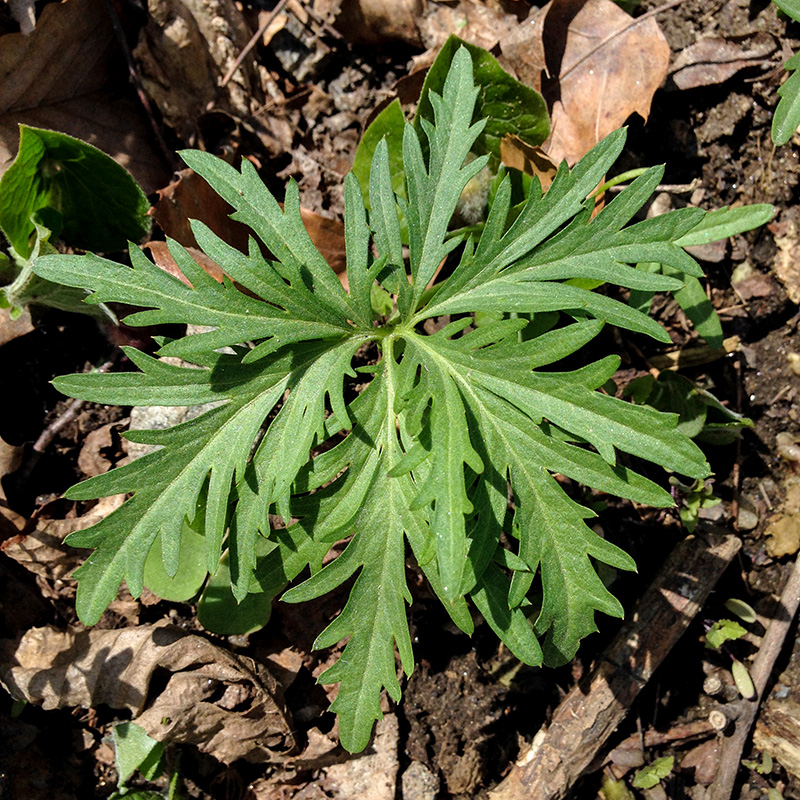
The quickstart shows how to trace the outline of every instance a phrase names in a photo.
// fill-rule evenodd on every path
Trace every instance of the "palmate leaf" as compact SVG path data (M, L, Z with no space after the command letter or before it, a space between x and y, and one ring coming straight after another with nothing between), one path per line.
M138 594L147 553L157 539L167 576L178 568L182 525L202 513L206 567L213 576L202 605L211 620L214 602L258 596L258 618L267 618L266 604L307 569L308 577L283 595L288 602L307 601L352 579L348 604L316 641L320 648L348 638L342 657L321 678L340 685L336 702L342 741L352 751L367 745L384 690L399 699L395 649L407 674L414 665L405 607L412 600L405 578L409 551L455 623L469 635L474 627L471 603L515 655L528 664L563 663L594 628L596 612L620 616L623 610L597 575L595 562L633 569L631 558L586 526L591 513L566 492L559 477L640 503L671 505L669 493L635 471L635 459L645 459L693 479L706 477L709 469L699 449L676 428L677 416L617 400L601 391L620 363L613 353L567 372L558 362L575 355L609 323L666 341L666 333L642 312L566 281L587 278L648 291L679 288L680 280L633 269L632 264L655 259L688 276L701 271L675 242L697 225L702 212L680 211L628 226L662 177L659 168L646 172L592 220L589 195L620 153L626 134L617 131L598 145L571 171L563 164L548 193L539 193L514 217L508 179L500 185L481 236L473 242L447 232L461 191L483 162L469 155L482 126L472 122L475 94L469 53L456 51L441 95L429 94L434 116L422 124L427 146L407 124L403 144L407 203L394 193L385 142L376 146L369 181L371 211L366 212L359 182L349 175L345 187L348 294L311 244L300 220L296 186L289 186L283 210L245 161L240 172L204 153L183 156L229 203L258 236L243 255L197 224L197 242L229 275L222 285L206 277L178 244L170 247L192 286L184 286L132 249L132 268L88 256L52 256L36 262L42 277L89 290L89 302L126 302L145 308L127 319L135 324L190 322L212 329L168 342L155 357L128 349L138 373L66 376L55 383L64 393L100 402L142 405L218 404L197 419L163 432L130 432L130 439L161 445L162 449L69 491L76 500L124 492L133 497L96 527L70 536L70 544L95 549L79 572L78 610L84 622L95 623L123 580ZM394 296L395 310L376 320L370 299L377 283ZM409 226L410 253L404 264L399 214ZM447 315L451 323L431 334L426 320ZM347 541L342 552L323 567L325 554L338 541ZM474 314L491 311L500 319L476 327ZM550 318L549 325L531 324L516 311ZM363 363L368 343L380 353L375 363ZM449 275L430 286L448 256ZM160 357L177 356L191 363L181 366ZM275 513L286 525L270 526Z

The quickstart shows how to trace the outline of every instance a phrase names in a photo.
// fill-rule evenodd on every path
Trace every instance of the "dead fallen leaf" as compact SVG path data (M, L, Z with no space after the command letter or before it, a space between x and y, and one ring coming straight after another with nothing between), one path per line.
M0 547L0 552L39 577L50 583L67 579L73 570L77 568L83 560L85 552L65 545L63 541L69 533L87 528L99 522L124 502L126 495L116 495L100 499L84 516L62 519L37 518L33 524L8 508L0 507L0 514L7 524L12 524L18 533L4 541Z
M695 747L689 751L681 762L680 769L682 773L690 770L694 783L703 786L707 786L714 782L719 765L720 740L714 738Z
M153 241L144 245L143 249L149 250L156 265L181 281L188 286L192 285L180 269L172 255L166 242L160 241ZM208 274L220 283L224 280L224 273L220 266L200 250L189 245L186 249L196 263Z
M507 134L501 142L500 150L502 162L507 166L521 171L529 175L538 177L541 183L542 189L546 191L550 186L557 171L557 166L540 147L536 147L529 145L518 137L514 135Z
M446 3L434 2L428 3L424 13L419 22L423 45L431 51L437 52L451 34L456 34L463 40L491 51L506 40L520 25L517 15L505 13L499 9L473 0L461 0L455 3Z
M246 226L229 218L234 209L211 189L207 182L191 170L180 171L177 179L159 192L159 199L151 212L157 223L166 234L186 247L197 249L197 243L190 226L190 220L195 219L202 221L227 243L243 252L247 252L250 232ZM330 219L301 207L301 216L313 242L335 271L339 273L345 269L344 226L340 221ZM154 258L161 257L166 250L159 245L151 243ZM194 257L205 268L205 261Z
M116 76L111 67L118 55L118 47L104 0L67 0L60 3L50 3L45 6L34 30L27 36L20 33L7 34L0 39L0 134L0 175L4 172L16 156L19 123L65 132L94 144L127 168L148 194L163 184L169 172L158 153L151 147L152 134L136 104L120 94L119 87L127 85L127 73L117 70Z
M771 557L776 558L795 554L800 548L800 514L788 514L778 513L769 518L763 535L767 538L766 551Z
M653 17L636 21L611 0L552 0L544 24L547 68L551 78L543 82L543 93L551 109L551 135L542 147L555 163L565 159L571 166L608 134L622 126L631 114L636 113L647 120L653 95L666 76L669 65L670 47Z
M16 319L11 319L10 314L8 309L0 309L0 346L5 344L32 331L34 327L31 320L30 313L26 310Z
M163 622L118 630L57 630L47 627L30 630L18 641L0 642L0 682L12 696L41 706L46 710L76 706L92 708L102 704L131 712L134 721L157 740L196 745L201 750L228 764L240 758L253 762L280 760L296 743L284 711L279 685L264 667L248 659L239 658L199 637Z
M795 220L788 220L782 223L773 223L768 226L775 236L774 240L778 250L773 261L773 270L778 278L783 284L790 301L796 304L800 303L800 243L798 239L798 229Z
M195 219L204 222L219 236L230 245L246 252L250 230L243 224L230 219L233 208L215 192L211 188L206 181L189 168L178 172L176 179L158 192L159 199L150 212L164 233L186 247L197 247L197 243L188 221Z
M23 450L22 446L10 445L0 438L0 500L6 499L2 484L2 478L15 472L20 466L22 462Z
M80 452L78 456L78 466L86 477L92 477L108 472L113 465L111 461L103 455L102 451L113 446L114 442L114 431L123 426L127 427L129 420L125 419L108 423L88 433L85 438Z
M218 110L240 119L249 117L264 101L256 67L254 51L250 53L234 71L224 87L220 85L247 44L252 34L234 0L147 0L148 19L133 53L139 64L142 82L149 96L158 107L164 119L185 141L192 142L196 136L198 120L209 110Z
M744 68L758 66L777 49L776 41L766 33L759 32L750 37L731 37L711 36L702 38L680 52L670 70L673 81L678 88L683 90L722 83Z
M541 93L542 87L542 75L546 70L546 58L543 37L545 20L550 7L549 4L539 8L533 8L526 19L510 29L500 42L502 52L498 57L500 64L523 82Z
M363 44L384 44L388 42L402 42L418 47L422 44L417 21L423 9L423 0L315 0L313 6L315 13L319 16L333 21L334 26L348 42Z

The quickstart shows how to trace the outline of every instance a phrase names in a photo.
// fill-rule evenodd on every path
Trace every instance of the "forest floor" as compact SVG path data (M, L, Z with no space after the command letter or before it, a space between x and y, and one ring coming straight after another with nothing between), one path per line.
M709 352L673 299L657 297L652 311L673 337L668 347L607 331L599 345L622 356L618 384L671 364L753 423L734 444L706 446L719 505L705 509L695 539L731 533L742 543L684 632L629 706L569 795L582 800L597 797L603 780L621 781L618 797L705 799L735 724L719 732L708 722L711 711L738 702L731 674L731 655L752 666L800 548L800 136L775 149L769 131L785 60L798 47L800 32L764 0L684 0L654 15L671 50L670 67L653 96L648 121L630 112L628 145L615 171L666 163L660 203L710 208L770 202L777 212L767 226L697 252L726 337L726 351ZM530 76L519 33L531 7L519 2L415 2L357 3L205 3L223 23L214 36L189 40L194 61L170 60L157 45L168 20L192 18L178 0L150 0L150 13L122 3L115 15L150 104L150 120L128 78L124 53L100 0L68 0L36 6L37 26L54 7L77 14L73 22L48 20L51 49L76 47L73 59L99 58L84 74L84 86L33 104L0 106L0 170L13 158L16 122L55 128L92 141L127 165L155 205L154 238L178 234L203 194L185 173L174 181L178 148L190 146L250 159L279 198L287 179L296 178L312 235L332 262L341 261L342 185L366 122L395 95L409 108L431 54L451 32L503 54ZM249 636L221 638L202 631L190 603L167 603L147 593L136 601L123 592L98 627L117 630L168 621L241 657L264 664L281 686L286 712L304 744L300 753L275 765L221 760L189 743L168 756L189 797L240 800L351 798L422 800L488 797L575 687L583 686L623 623L604 617L571 664L556 670L521 667L482 624L471 639L457 631L409 565L416 668L398 705L390 704L368 753L352 758L339 749L326 690L314 683L330 655L312 651L313 635L342 608L342 591L302 607L277 605L267 628ZM9 643L35 626L80 627L74 609L75 586L69 575L84 555L60 544L94 512L61 498L68 486L123 459L131 409L69 404L49 383L54 377L120 359L118 344L138 342L133 331L102 329L87 317L35 310L14 323L0 310L0 501L0 637L0 663L13 657ZM0 704L0 800L108 798L117 788L111 727L125 716L109 707L18 708L3 694ZM752 736L747 738L732 799L755 800L776 789L785 798L800 798L800 647L792 624L768 680ZM637 559L638 573L616 577L614 592L632 610L688 533L677 514L609 502L597 523ZM724 604L731 598L743 599L760 615L745 637L718 651L705 647L707 628L730 615ZM674 756L673 770L655 789L631 789L634 772L662 756ZM219 90L215 86L262 23L268 27L242 62L248 68ZM0 50L20 33L8 9L0 6ZM149 784L138 776L132 784L164 792L166 777ZM646 1L632 12L638 16L658 7ZM222 225L219 209L199 209ZM102 46L79 37L107 36Z

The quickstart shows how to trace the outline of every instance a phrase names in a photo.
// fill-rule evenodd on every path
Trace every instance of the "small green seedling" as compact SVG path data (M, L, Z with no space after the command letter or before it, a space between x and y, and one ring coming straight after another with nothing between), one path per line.
M726 619L715 622L706 634L706 647L710 649L718 650L725 642L738 639L745 635L747 632L739 623Z
M298 187L290 182L281 207L245 159L240 171L207 153L188 151L182 156L235 210L233 217L254 231L246 254L231 247L200 222L192 226L199 245L230 276L222 284L208 277L179 244L168 245L191 287L161 270L132 246L130 267L91 255L39 257L33 267L41 278L90 291L88 303L119 302L143 307L125 320L134 325L181 323L208 327L207 332L162 342L156 357L125 348L139 372L64 376L55 385L67 395L111 404L185 406L215 403L205 414L168 430L129 432L129 439L162 448L69 490L74 500L131 492L131 499L93 528L70 535L69 543L95 550L78 572L77 613L88 625L96 623L124 579L135 597L158 570L148 554L160 547L164 578L183 582L185 550L202 549L202 569L211 575L200 609L215 614L213 600L256 598L261 611L305 570L306 579L282 595L287 602L311 601L350 581L348 604L314 643L320 649L347 640L342 656L320 679L340 686L332 708L339 716L341 743L351 751L363 750L381 713L381 690L401 698L394 648L407 675L415 664L405 608L412 600L405 576L410 553L456 625L472 634L476 609L512 652L528 665L563 664L574 656L582 638L596 630L595 613L623 616L623 608L597 575L597 564L633 570L632 558L586 525L595 514L570 496L555 474L603 492L658 507L672 506L670 493L637 471L638 460L648 460L694 481L710 474L702 451L677 426L679 417L602 393L621 361L612 352L567 370L560 361L580 354L608 323L668 343L670 337L657 322L626 304L568 283L579 278L648 291L679 290L682 280L634 268L652 261L700 278L703 271L677 242L704 219L703 210L687 208L629 225L661 181L663 167L649 168L593 217L592 193L624 148L625 130L610 134L571 170L563 163L546 194L534 178L527 201L512 210L511 179L499 180L485 224L477 231L450 232L463 188L490 160L472 151L487 126L475 113L478 94L470 52L456 48L439 88L428 93L431 115L402 133L403 194L394 188L387 142L376 143L368 177L345 180L345 231L349 292L313 245L301 220ZM344 552L322 566L329 549L344 539ZM375 312L376 285L392 303ZM198 577L193 572L179 593L193 591ZM403 249L401 218L408 230L408 260Z
M646 789L652 789L672 773L674 765L674 757L668 756L657 759L646 767L638 771L635 775L632 782L633 788Z
M164 744L153 739L139 726L132 722L123 722L114 726L112 734L115 751L115 763L117 771L117 790L109 800L181 800L183 795L180 789L181 781L177 770L171 770L166 792L128 788L127 783L137 771L147 781L154 781L161 777L167 769L165 748Z
M759 762L748 760L742 760L742 765L749 769L753 770L761 775L766 775L770 774L773 768L773 760L771 756L767 751L763 751L761 761Z

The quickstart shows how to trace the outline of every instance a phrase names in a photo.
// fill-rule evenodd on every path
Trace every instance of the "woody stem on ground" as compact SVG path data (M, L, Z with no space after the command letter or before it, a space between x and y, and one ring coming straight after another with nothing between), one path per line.
M586 680L575 686L554 712L550 727L537 733L530 749L491 795L491 800L562 800L576 781L591 768L599 752L627 714L634 700L702 607L713 587L741 546L739 537L724 531L701 530L677 545L664 566L643 595L636 608Z

